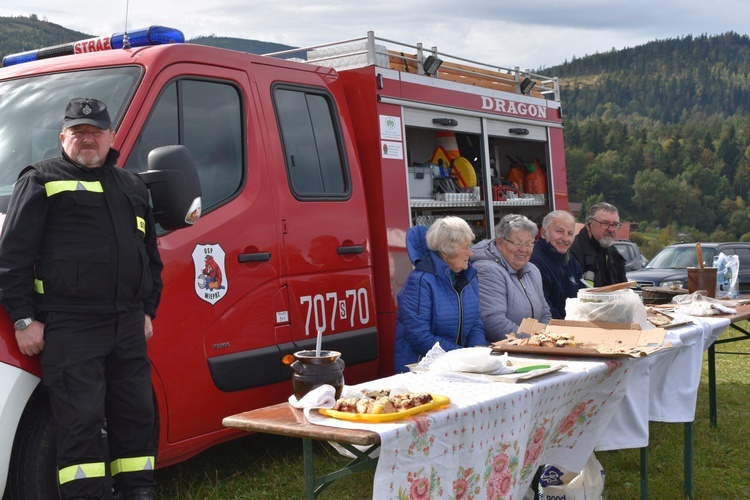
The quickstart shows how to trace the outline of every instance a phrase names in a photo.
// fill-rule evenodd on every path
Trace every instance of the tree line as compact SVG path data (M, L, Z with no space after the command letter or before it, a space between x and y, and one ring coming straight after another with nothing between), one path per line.
M589 56L544 71L561 77L565 129L569 200L583 203L583 211L595 201L605 200L617 206L624 220L638 221L641 229L670 228L673 234L686 232L692 240L750 240L750 62L750 38L733 32L717 36L702 36L652 42L638 47Z

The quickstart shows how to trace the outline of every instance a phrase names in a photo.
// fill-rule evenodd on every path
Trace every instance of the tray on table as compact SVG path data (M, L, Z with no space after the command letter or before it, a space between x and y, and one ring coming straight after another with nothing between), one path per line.
M346 412L325 408L318 409L320 414L333 418L350 421L373 423L391 422L405 419L411 416L448 405L451 400L446 396L431 394L433 401L410 409L391 413L383 413L379 414Z

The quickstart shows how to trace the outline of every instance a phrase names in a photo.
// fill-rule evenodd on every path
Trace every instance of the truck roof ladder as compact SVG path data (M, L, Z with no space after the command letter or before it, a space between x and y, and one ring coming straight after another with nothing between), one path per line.
M441 52L434 46L425 51L422 44L411 45L387 39L375 37L374 32L370 30L365 37L356 38L312 46L264 54L273 57L281 57L295 55L306 52L306 59L295 59L305 62L334 68L338 70L355 68L373 65L394 70L430 76L435 78L504 91L541 97L560 102L560 90L558 78L536 74L527 69L522 71L519 67L509 68L479 62ZM438 68L431 68L428 64L440 61Z

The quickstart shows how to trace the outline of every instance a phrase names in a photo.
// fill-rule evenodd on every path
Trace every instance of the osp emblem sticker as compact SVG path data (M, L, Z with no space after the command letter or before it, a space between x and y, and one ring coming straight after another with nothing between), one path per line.
M219 244L209 245L202 245L198 244L195 248L192 254L195 268L195 291L199 298L209 303L214 304L226 295L228 288L228 281L224 273L225 265L225 252Z

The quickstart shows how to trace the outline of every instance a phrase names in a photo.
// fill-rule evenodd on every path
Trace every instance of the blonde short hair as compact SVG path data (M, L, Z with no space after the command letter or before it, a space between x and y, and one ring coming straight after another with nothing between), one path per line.
M449 258L457 255L459 246L473 241L475 236L467 222L463 218L452 216L448 216L436 220L429 228L426 234L426 241L429 249Z

